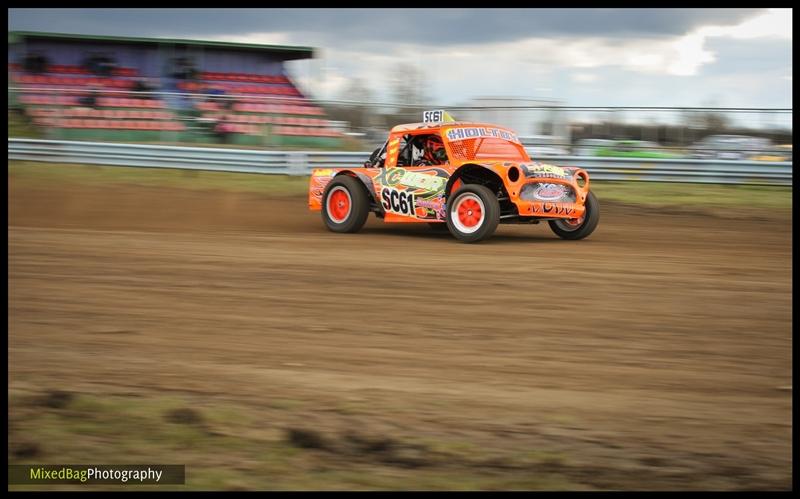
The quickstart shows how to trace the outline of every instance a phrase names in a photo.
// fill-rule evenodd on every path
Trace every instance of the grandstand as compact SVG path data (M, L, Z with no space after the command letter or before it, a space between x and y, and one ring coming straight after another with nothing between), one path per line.
M9 32L9 98L38 126L44 128L50 137L75 140L89 140L165 142L224 142L237 145L338 147L342 135L330 126L323 110L299 89L286 72L285 61L314 57L312 48L192 40L83 35L33 32Z

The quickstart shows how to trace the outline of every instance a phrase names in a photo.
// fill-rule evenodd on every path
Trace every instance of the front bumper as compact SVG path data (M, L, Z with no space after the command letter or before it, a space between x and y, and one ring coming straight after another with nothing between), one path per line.
M546 169L526 169L525 174L513 188L510 193L511 201L516 205L519 216L526 217L572 219L578 219L584 216L586 198L589 192L589 179L587 171L577 168L555 168L554 172Z

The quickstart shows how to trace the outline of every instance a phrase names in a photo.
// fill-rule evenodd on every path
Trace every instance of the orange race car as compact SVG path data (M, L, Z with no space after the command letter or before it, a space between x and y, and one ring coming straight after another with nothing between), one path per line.
M370 212L387 222L429 223L434 229L447 229L461 242L476 242L491 237L499 223L537 223L547 220L553 232L565 239L582 239L594 231L599 221L599 203L589 188L589 176L583 169L550 165L531 160L513 131L491 124L453 121L445 111L423 112L423 123L399 125L392 129L384 146L376 149L363 166L352 168L317 168L312 171L309 192L309 208L321 212L325 225L334 232L356 232L362 228Z

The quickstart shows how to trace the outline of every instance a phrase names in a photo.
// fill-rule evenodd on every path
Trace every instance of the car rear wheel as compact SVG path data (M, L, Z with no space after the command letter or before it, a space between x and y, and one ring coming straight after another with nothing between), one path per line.
M353 233L359 231L365 223L369 213L369 200L364 186L358 179L345 175L340 175L333 179L326 188L323 196L322 209L322 218L329 230L341 233Z
M447 221L447 226L453 236L462 242L469 243L481 241L490 237L494 234L500 219L500 206L497 198L491 190L484 186L477 184L465 184L451 195L448 200Z
M589 192L585 205L586 210L583 216L577 219L566 219L552 220L548 223L555 234L564 239L575 240L585 238L591 234L596 228L599 222L599 202L593 193Z

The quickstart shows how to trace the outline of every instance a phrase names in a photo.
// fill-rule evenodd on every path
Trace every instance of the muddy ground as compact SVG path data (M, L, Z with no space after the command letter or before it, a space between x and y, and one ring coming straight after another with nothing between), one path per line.
M202 406L229 405L258 418L260 428L269 428L312 454L316 467L292 481L313 488L382 487L371 475L400 476L399 489L428 488L415 478L443 470L480 488L680 489L789 489L791 483L791 218L663 212L602 203L600 227L588 240L560 241L546 226L500 226L494 239L479 245L463 245L424 226L386 225L372 219L361 233L344 235L326 232L317 213L307 212L305 198L119 186L57 189L9 188L9 457L57 462L48 447L56 438L23 420L35 410L13 403L54 390L97 397L181 396ZM360 471L361 483L309 478L324 465ZM114 436L89 435L103 443L107 458L116 452ZM404 443L443 442L450 453ZM187 454L188 464L202 467L212 456ZM269 487L272 482L242 482L241 488ZM311 434L311 444L296 437L298 428ZM18 448L34 441L37 450L27 454ZM491 475L494 486L475 479Z

